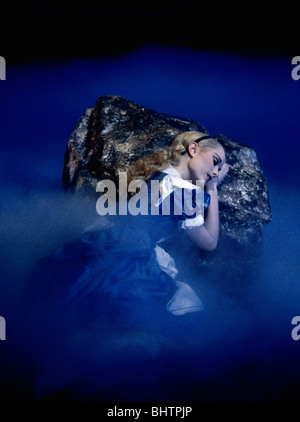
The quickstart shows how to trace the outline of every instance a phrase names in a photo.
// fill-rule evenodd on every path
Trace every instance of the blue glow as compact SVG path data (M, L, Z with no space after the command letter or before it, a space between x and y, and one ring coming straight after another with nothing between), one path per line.
M214 401L294 399L299 391L299 364L300 343L291 339L291 319L300 313L299 275L300 271L298 222L300 203L298 158L300 133L298 119L300 84L291 78L292 62L285 57L267 59L185 49L148 46L129 54L111 59L84 59L65 62L39 62L12 67L7 65L7 80L0 85L1 147L0 168L1 282L0 315L6 318L6 341L0 343L0 356L6 368L0 376L12 389L16 379L28 389L13 390L12 394L26 398L61 397L66 399L129 400L177 400ZM212 135L222 133L254 148L269 183L273 221L265 227L259 272L250 285L239 286L227 275L217 283L207 283L203 288L207 306L201 318L162 319L162 315L152 316L149 332L140 332L134 325L125 332L109 320L97 325L79 312L66 315L57 311L54 303L28 305L28 277L38 261L79 237L94 216L84 214L82 203L62 192L61 183L63 160L68 139L77 121L85 109L93 107L97 99L104 95L120 95L148 108L171 115L193 119L204 125Z

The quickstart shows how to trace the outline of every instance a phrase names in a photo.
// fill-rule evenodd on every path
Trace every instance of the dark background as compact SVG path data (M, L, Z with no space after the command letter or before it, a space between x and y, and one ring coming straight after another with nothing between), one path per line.
M33 1L10 1L1 6L1 55L11 63L43 59L65 60L75 57L100 57L123 53L139 48L146 43L158 43L164 46L177 46L230 52L234 51L244 54L267 55L296 55L298 37L296 8L287 2L262 2L194 1L180 1L122 2L91 0L79 2L50 0L41 2Z
M299 313L299 211L300 205L298 156L299 152L299 97L300 82L291 78L291 58L299 54L298 17L295 7L288 4L229 2L223 1L181 1L148 3L87 1L80 3L59 1L29 2L6 1L1 7L0 54L7 60L7 80L0 83L1 148L0 163L0 222L1 278L0 313L7 321L7 342L1 342L0 400L37 400L32 385L32 368L36 366L35 359L46 359L50 352L44 353L43 342L48 345L51 341L41 318L40 331L44 332L40 337L34 333L34 342L30 342L20 328L27 273L36 261L80 234L86 223L80 206L73 205L61 190L61 178L64 155L69 137L76 123L86 108L93 107L100 95L121 95L141 105L169 115L191 118L203 124L212 135L221 133L245 143L255 150L269 182L273 221L264 229L264 240L259 277L249 287L250 312L238 298L236 309L234 280L229 276L225 281L233 301L216 310L218 318L205 328L216 336L212 355L204 348L196 370L204 368L210 379L204 385L200 400L299 401L299 371L300 343L291 339L291 318ZM71 356L62 352L59 340L51 345L50 350L62 371ZM34 326L39 325L39 314Z

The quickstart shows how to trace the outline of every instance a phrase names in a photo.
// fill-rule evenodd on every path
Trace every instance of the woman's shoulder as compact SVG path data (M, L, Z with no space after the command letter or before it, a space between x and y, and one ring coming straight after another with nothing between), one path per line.
M154 182L158 180L160 193L163 199L170 195L178 194L185 196L193 196L193 198L197 194L206 209L209 205L210 201L210 195L204 190L199 186L194 184L190 181L184 180L174 167L171 166L162 171L159 171L154 173L151 178L148 182L151 186L158 186L158 184ZM151 183L153 180L153 184Z
M168 173L167 173L163 171L155 171L157 172L153 173L147 183L150 184L151 184L151 181L155 181L156 180L160 181L164 179L167 176L169 176Z
M184 221L184 227L191 227L195 225L200 225L204 223L204 211L209 206L210 200L210 195L199 186L195 185L190 181L184 180L181 176L172 166L163 171L156 172L149 181L149 197L151 205L159 214L174 217L182 223Z

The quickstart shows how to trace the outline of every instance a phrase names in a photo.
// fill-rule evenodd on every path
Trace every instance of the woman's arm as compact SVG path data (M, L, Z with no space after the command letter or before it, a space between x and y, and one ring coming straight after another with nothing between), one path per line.
M218 197L217 186L214 190L210 190L207 192L211 195L211 199L209 207L208 207L206 219L204 224L200 226L192 228L187 231L188 235L193 242L200 248L207 251L213 251L216 247L218 242L219 232L219 216Z
M194 243L200 248L207 251L213 251L217 247L219 235L219 214L218 195L218 191L217 187L221 182L227 173L229 168L227 164L224 164L220 172L218 177L211 179L208 183L206 187L207 192L209 193L211 197L210 204L207 210L207 215L204 224L198 227L192 228L187 231L189 236Z

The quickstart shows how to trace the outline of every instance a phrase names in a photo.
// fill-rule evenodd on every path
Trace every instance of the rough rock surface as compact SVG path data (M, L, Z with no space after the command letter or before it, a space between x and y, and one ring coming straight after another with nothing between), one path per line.
M79 120L70 137L65 156L62 181L63 187L68 190L90 194L96 194L96 184L102 179L110 179L117 182L119 171L126 171L138 158L149 155L155 150L169 145L179 133L189 130L197 130L208 133L204 126L190 119L168 116L138 105L120 96L104 96L99 98L94 107L87 109ZM268 187L267 181L259 164L255 151L243 144L226 136L220 134L214 137L220 141L224 148L230 169L220 188L219 194L220 204L220 227L221 241L229 241L231 247L237 244L243 246L258 245L262 237L262 229L265 223L271 222L271 211L269 202Z
M155 150L169 145L178 134L187 130L195 130L206 131L203 126L191 120L172 117L164 115L140 106L119 96L101 96L92 109L87 109L78 122L70 137L65 157L62 183L65 188L77 191L82 189L96 193L96 183L103 178L109 178L117 181L117 175L119 171L125 171L140 157L149 155Z

